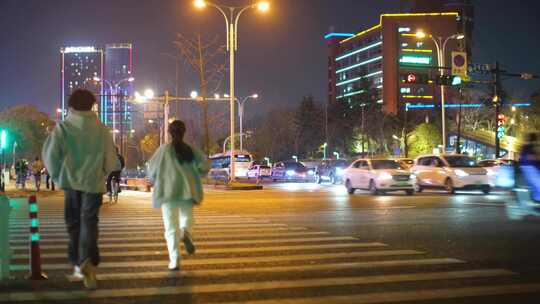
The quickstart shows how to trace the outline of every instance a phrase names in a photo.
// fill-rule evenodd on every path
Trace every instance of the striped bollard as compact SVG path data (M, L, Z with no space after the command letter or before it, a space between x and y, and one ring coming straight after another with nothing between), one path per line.
M10 279L10 268L11 250L9 246L9 216L11 208L9 204L9 199L4 195L0 195L0 248L3 250L0 250L0 281Z
M30 273L27 279L32 280L44 280L48 279L46 275L42 272L39 239L40 241L39 227L38 210L38 206L35 195L31 195L28 200L29 206L30 230Z

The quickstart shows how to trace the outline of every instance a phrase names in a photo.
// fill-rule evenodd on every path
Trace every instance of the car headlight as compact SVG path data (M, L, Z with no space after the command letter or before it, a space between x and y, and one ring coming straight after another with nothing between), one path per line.
M487 175L491 176L494 175L495 175L495 171L491 169L486 169Z
M387 180L392 179L392 175L390 173L386 172L383 172L379 174L379 178L383 180Z
M461 177L465 177L469 175L468 173L460 169L458 169L453 172L457 175L455 176Z
M286 173L287 176L291 176L295 175L295 171L293 170L287 170Z
M408 177L412 180L416 180L417 178L416 174L413 173Z
M308 170L307 173L309 175L314 175L315 171L314 173L314 170Z
M343 168L336 168L336 175L343 175L344 171Z

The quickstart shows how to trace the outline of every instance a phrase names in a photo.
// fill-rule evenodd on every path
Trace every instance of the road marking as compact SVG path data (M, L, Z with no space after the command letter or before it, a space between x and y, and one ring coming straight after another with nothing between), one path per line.
M319 296L315 298L300 298L280 299L264 300L242 301L243 304L324 304L332 303L339 304L365 304L388 303L399 303L415 301L443 300L461 298L519 294L534 293L540 292L540 284L531 284L492 285L489 286L469 287L461 287L441 289L416 290L412 291L393 291L352 295L338 296ZM231 304L234 302L227 302L221 304Z
M393 267L414 266L442 265L449 264L462 264L466 262L457 259L447 258L437 258L433 259L396 260L382 261L357 262L345 263L315 264L293 266L252 267L251 268L223 269L206 269L190 271L173 272L169 271L147 272L134 272L120 273L98 274L98 280L116 280L139 279L156 279L180 277L227 276L241 274L277 273L282 272L286 273L310 271L334 271L356 269L365 269Z
M238 224L216 225L202 225L195 223L194 228L211 228L215 229L234 228L241 229L245 228L268 227L284 227L288 224L274 223L263 224L265 223L258 224ZM130 222L128 220L122 225L105 225L99 224L100 228L112 228L116 229L121 228L126 228L134 229ZM40 230L56 230L60 229L65 230L65 225L43 225L45 226L40 226ZM141 226L145 228L163 228L163 222L158 223L137 224L137 227L141 228ZM10 228L11 231L20 231L26 229L28 229L28 225L18 227Z
M329 237L307 238L298 238L279 240L270 239L260 240L242 240L220 241L195 241L196 245L251 245L256 244L260 245L263 244L288 243L311 242L343 241L356 241L357 238L347 236L341 237L335 237L331 236ZM127 243L105 244L99 244L99 248L127 248L150 247L160 247L165 245L165 241L152 243ZM40 243L52 243L56 245L50 245L44 244L39 246L42 250L51 249L65 249L67 245L67 240L60 242L57 240L41 240ZM15 241L10 241L10 243L19 244L28 244L28 240L19 240ZM28 245L24 246L13 246L12 249L21 249L25 248L28 249Z
M16 292L0 294L0 301L5 302L36 301L43 300L65 300L107 298L136 297L210 293L233 292L241 292L259 290L268 290L290 288L302 288L325 287L377 284L407 282L441 280L450 280L470 278L505 276L515 275L514 273L503 269L488 269L480 270L437 272L407 274L385 275L339 278L340 277L329 278L256 282L213 284L163 287L151 288L106 289L89 292L85 291L79 291L71 292L67 291L53 292ZM536 284L536 288L540 288L540 284ZM296 299L300 301L304 299Z
M321 231L292 232L282 231L277 232L275 231L263 231L265 232L237 234L232 235L229 233L217 236L213 234L207 235L200 232L197 233L197 241L216 239L236 239L240 237L245 238L251 237L252 238L259 238L267 236L274 237L310 236L323 235L329 235L329 232ZM155 232L151 233L131 234L127 235L124 233L113 234L123 237L104 237L109 235L113 235L112 233L104 233L100 232L99 242L106 242L129 241L139 241L156 240L156 237L162 238L164 232L160 231L157 233ZM42 241L46 240L67 241L68 237L68 233L58 233L54 234L42 234L41 239ZM12 240L28 239L29 233L18 235L10 235ZM148 234L148 236L141 236L141 234ZM278 238L274 241L278 241L282 238Z
M256 228L244 229L236 231L233 234L229 231L222 229L216 231L212 230L201 230L197 231L197 235L222 235L234 237L239 236L243 237L246 235L255 237L259 235L287 234L288 231L306 231L309 229L305 227L272 227L268 228ZM64 228L63 230L51 231L41 231L42 238L46 238L49 236L63 236L67 238L67 233ZM130 231L115 231L111 231L100 229L100 236L111 235L127 236L125 235L130 233ZM163 235L163 230L141 231L138 229L131 232L139 235L148 234L156 234ZM29 231L23 231L25 232L10 233L11 237L29 237ZM327 231L325 234L329 234Z
M341 249L367 248L380 247L385 247L385 244L377 243L341 243L339 244L309 245L274 246L260 247L226 248L204 248L196 250L198 254L211 254L244 253L254 253L271 252L280 251L278 252L305 250ZM149 250L145 251L103 251L99 254L104 257L134 257L159 256L168 255L167 250ZM41 259L65 258L67 254L63 253L44 253ZM25 253L23 254L14 254L11 259L28 259L29 254ZM165 247L164 243L161 247Z
M275 256L243 257L212 258L200 259L187 259L182 261L182 265L188 266L193 265L208 265L256 263L294 261L303 261L333 259L348 259L366 257L401 256L402 255L421 255L425 253L413 250L381 250L379 251L349 252L339 253L304 254ZM164 267L168 265L168 260L161 261L128 261L106 262L100 264L98 268L125 268L148 267ZM43 270L70 270L73 266L66 264L50 264L44 263ZM30 265L24 264L10 265L10 271L28 271Z

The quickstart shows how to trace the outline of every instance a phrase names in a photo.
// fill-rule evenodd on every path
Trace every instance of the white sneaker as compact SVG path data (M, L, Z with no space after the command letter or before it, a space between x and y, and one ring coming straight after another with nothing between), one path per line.
M170 261L169 266L168 264L168 269L172 271L179 271L180 265L180 263L178 259L174 261Z
M82 274L83 274L83 283L86 288L90 290L94 290L97 289L97 280L95 271L96 271L95 267L89 259L86 259L81 265L80 269Z
M74 266L74 269L72 274L68 274L67 277L67 279L71 282L78 282L83 280L84 279L84 275L83 275L79 266Z

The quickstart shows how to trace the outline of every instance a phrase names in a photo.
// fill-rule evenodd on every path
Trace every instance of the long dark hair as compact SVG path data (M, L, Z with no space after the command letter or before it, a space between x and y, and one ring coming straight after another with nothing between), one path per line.
M186 129L185 123L179 120L175 120L169 124L168 131L171 136L172 140L172 144L175 150L177 158L180 164L186 163L190 163L194 161L194 153L190 146L185 143L183 139Z

